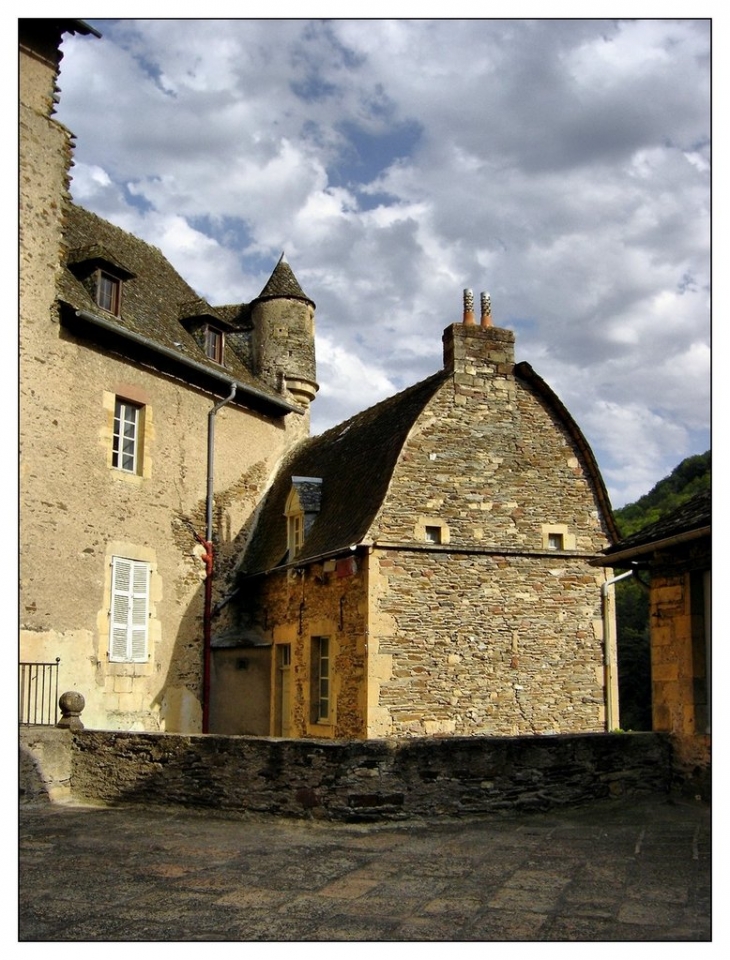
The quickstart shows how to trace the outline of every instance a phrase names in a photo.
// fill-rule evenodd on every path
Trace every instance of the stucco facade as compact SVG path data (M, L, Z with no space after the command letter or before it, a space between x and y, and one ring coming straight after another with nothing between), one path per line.
M202 302L156 249L71 204L67 189L73 136L52 117L62 33L96 33L79 21L21 21L20 42L20 350L21 532L20 657L22 662L59 662L60 690L77 690L85 697L84 724L91 728L200 732L204 697L204 609L209 541L216 557L211 602L216 602L226 567L241 551L247 523L282 455L309 433L309 402L315 394L313 303L301 293L285 261L274 269L275 290L253 312L247 304L216 308ZM144 581L141 599L132 599L145 623L133 625L141 639L129 657L113 648L113 567L121 557ZM96 276L108 274L119 287L119 306L96 300ZM290 372L288 317L294 317L296 344L308 339L305 360ZM129 466L115 445L128 442L119 425L120 408L133 418ZM221 355L214 358L201 332L219 330ZM251 339L274 344L253 363ZM208 508L212 513L211 537L206 529ZM275 336L265 328L276 318ZM225 402L211 420L212 408Z

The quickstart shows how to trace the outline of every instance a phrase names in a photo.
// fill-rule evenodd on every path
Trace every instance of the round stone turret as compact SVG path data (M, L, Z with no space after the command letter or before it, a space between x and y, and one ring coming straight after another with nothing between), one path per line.
M307 407L318 391L316 376L314 322L315 304L302 290L283 253L262 293L250 304L253 323L253 362L256 375L296 403Z

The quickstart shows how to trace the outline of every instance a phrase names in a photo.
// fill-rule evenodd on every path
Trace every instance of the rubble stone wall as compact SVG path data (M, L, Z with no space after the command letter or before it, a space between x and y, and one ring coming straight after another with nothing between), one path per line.
M114 732L85 730L73 733L71 791L75 799L95 802L176 805L221 811L349 821L402 820L416 817L457 816L524 812L617 797L669 791L672 749L669 738L653 733L504 738L431 738L403 740L334 741Z

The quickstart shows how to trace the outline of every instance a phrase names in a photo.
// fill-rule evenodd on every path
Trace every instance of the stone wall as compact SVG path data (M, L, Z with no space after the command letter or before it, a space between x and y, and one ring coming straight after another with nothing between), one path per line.
M453 326L445 333L446 344L453 353L454 378L441 385L412 429L395 469L388 494L368 534L375 543L370 559L371 618L369 625L369 655L380 658L378 701L370 696L371 716L377 708L379 736L556 734L605 730L606 710L601 585L610 572L592 568L588 562L607 545L606 522L588 464L567 427L527 383L514 374L510 331ZM428 527L438 542L425 543Z
M641 793L666 792L670 786L671 750L669 739L657 734L594 735L512 738L446 738L360 741L286 740L260 738L121 733L83 730L71 736L73 798L93 802L177 805L238 813L252 813L349 821L394 820L423 817L523 812ZM67 738L67 731L54 731Z
M265 578L256 597L252 615L256 622L262 624L274 643L272 668L276 669L277 647L288 644L291 651L291 677L288 716L290 735L305 737L362 738L366 735L367 573L364 558L351 556L340 563L316 563L295 572L274 573ZM313 722L312 699L312 640L317 637L328 637L330 642L331 684L331 715L327 723ZM271 688L271 717L276 724L276 677L272 676ZM230 696L235 696L232 685L224 691ZM244 678L239 678L239 691L243 690Z

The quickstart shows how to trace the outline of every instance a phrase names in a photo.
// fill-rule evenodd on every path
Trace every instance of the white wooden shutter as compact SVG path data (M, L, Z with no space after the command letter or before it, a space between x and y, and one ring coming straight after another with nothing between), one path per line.
M110 660L126 662L146 662L147 654L149 583L149 563L114 557L112 563L112 598L110 632Z

